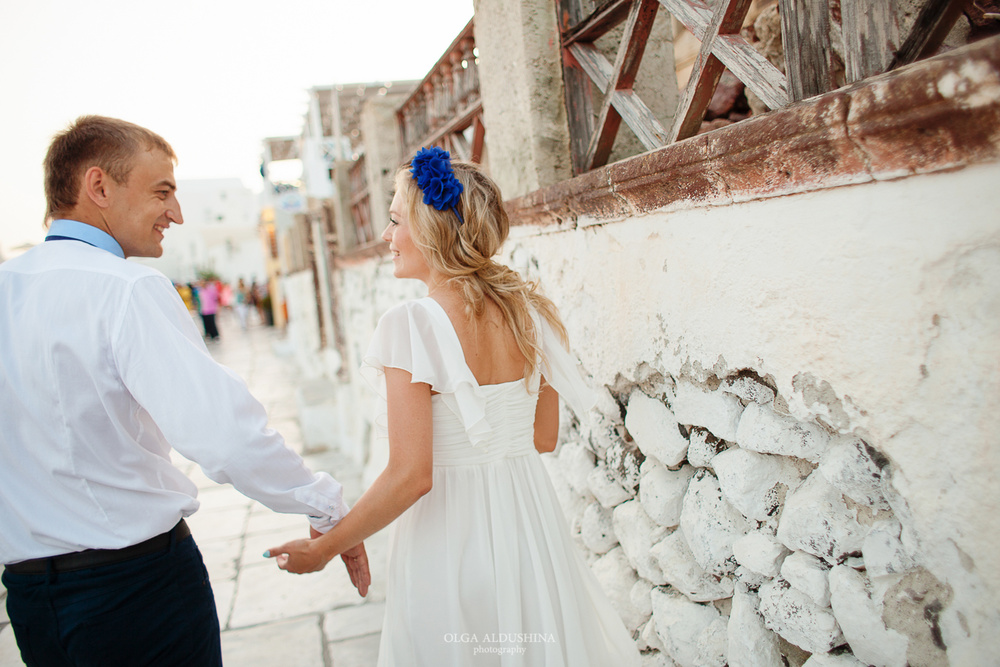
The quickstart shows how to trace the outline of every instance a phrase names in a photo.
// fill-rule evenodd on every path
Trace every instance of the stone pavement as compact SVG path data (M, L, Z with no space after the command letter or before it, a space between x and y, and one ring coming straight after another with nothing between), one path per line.
M262 558L264 550L308 535L308 524L302 516L277 514L236 492L231 486L214 484L196 465L176 455L175 462L198 485L201 508L188 521L209 569L221 626L224 661L227 667L371 667L376 663L384 606L386 547L385 530L366 541L373 582L366 599L359 597L338 557L321 572L298 576L279 570L273 560ZM269 412L270 423L314 470L325 470L345 485L345 497L351 505L360 497L362 469L335 450L305 451L297 416L296 386L299 375L279 331L258 325L243 333L234 317L227 312L218 318L222 341L208 345L214 357L240 375ZM4 605L0 604L0 667L22 667ZM7 593L0 587L0 603Z

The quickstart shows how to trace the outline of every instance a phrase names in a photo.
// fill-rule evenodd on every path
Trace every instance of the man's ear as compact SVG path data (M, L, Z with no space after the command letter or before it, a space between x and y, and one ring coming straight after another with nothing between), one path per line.
M115 184L111 178L99 167L93 166L88 168L84 175L83 182L84 194L95 204L101 208L108 208L110 205L111 195Z

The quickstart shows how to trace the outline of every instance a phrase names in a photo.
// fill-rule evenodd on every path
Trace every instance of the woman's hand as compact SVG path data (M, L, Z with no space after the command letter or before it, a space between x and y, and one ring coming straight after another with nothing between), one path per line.
M279 568L297 574L303 574L322 570L335 554L324 554L318 539L301 539L289 542L279 547L270 549L263 554L269 558L275 558Z
M366 551L362 543L344 552L341 557L346 567L352 583L356 588L362 597L366 596L368 588L371 582L371 578Z

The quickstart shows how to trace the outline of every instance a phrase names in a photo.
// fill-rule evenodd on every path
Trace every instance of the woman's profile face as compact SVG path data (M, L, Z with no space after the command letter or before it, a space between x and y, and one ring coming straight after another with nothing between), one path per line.
M382 234L382 240L388 241L393 263L393 273L396 278L408 278L421 280L426 283L430 276L430 269L423 255L412 239L409 222L401 192L397 189L389 209L390 222Z

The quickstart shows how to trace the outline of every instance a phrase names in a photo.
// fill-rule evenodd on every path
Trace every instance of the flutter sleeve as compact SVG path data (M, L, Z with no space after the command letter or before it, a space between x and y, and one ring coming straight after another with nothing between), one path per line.
M545 318L536 314L536 321L540 326L543 357L541 368L542 374L550 385L554 388L578 416L582 416L597 404L597 395L585 379L581 368L575 356L563 346L562 341Z
M473 445L484 446L492 429L486 418L486 399L465 361L460 343L446 314L440 307L426 298L401 304L387 311L379 321L369 347L362 361L361 374L384 401L387 397L385 368L396 368L411 373L413 383L426 383L460 419ZM375 426L380 437L387 436L387 409L383 401L383 410L376 419Z

